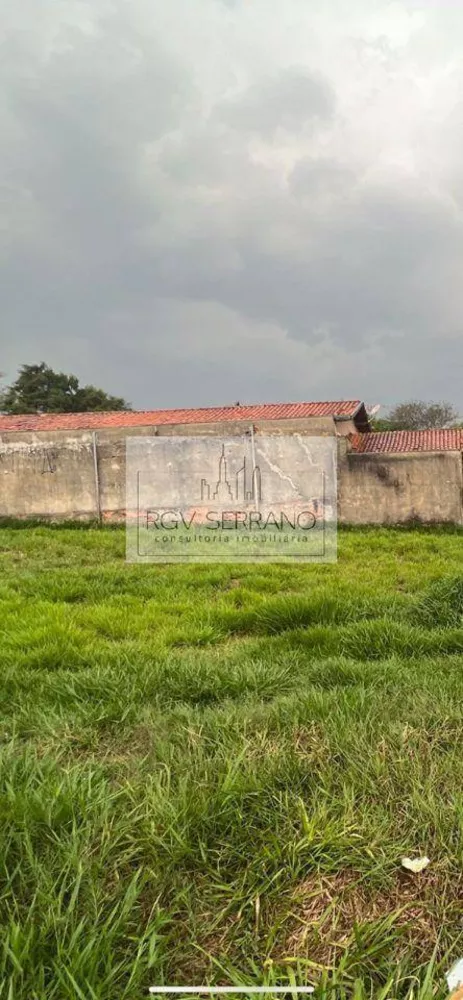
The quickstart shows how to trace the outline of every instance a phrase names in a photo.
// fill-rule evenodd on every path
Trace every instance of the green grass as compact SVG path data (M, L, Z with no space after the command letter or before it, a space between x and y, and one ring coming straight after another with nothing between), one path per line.
M0 529L0 924L0 998L8 1000L136 1000L154 983L315 983L319 997L427 1000L445 994L444 970L463 952L462 924L463 736L463 581L461 532L438 529L354 529L340 532L338 564L315 566L132 566L124 563L124 532L119 529L7 526ZM402 854L427 853L432 863L420 876L401 870Z

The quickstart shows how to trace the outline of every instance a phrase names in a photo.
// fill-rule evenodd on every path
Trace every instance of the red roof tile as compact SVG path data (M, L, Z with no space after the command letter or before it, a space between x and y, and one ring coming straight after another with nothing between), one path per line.
M392 453L423 452L463 451L463 429L437 429L431 430L407 431L403 430L374 432L354 435L351 439L352 449L359 453Z
M362 405L360 401L336 401L324 402L280 403L185 409L142 411L28 414L22 415L0 415L0 431L19 431L80 430L174 424L195 424L213 422L292 419L297 418L333 416L335 418L353 418Z

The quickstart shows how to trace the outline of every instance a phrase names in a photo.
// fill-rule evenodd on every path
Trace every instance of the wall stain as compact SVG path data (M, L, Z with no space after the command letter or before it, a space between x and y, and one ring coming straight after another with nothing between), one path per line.
M58 451L53 448L31 448L26 451L0 450L0 472L6 475L20 473L25 469L31 471L36 474L47 475L56 473L58 464Z

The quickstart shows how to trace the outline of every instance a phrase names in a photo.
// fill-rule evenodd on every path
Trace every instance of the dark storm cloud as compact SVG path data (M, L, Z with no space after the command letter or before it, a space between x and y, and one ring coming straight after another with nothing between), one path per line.
M120 38L116 32L123 27L110 18L104 20L94 38L76 30L67 39L69 48L55 53L44 63L33 65L27 74L5 81L7 106L21 131L14 166L16 184L30 191L53 231L60 237L60 244L65 253L77 243L79 251L93 252L101 242L104 256L115 251L115 240L128 238L144 221L150 200L141 192L136 173L136 158L140 144L152 142L179 123L184 106L192 99L192 82L155 42L147 41L128 25Z
M17 364L42 359L122 394L139 406L218 402L228 399L374 395L374 401L415 394L461 399L455 372L462 359L462 300L460 288L463 236L458 200L461 190L461 151L452 129L437 122L434 142L427 115L421 128L420 87L409 86L402 39L409 29L405 13L392 15L387 67L372 58L373 43L358 47L369 70L323 55L307 33L307 66L303 64L290 17L281 41L281 63L274 65L279 43L276 15L260 21L254 12L259 0L226 8L215 0L201 0L195 13L181 0L161 9L139 0L128 6L101 0L92 9L68 2L48 16L45 29L29 6L26 26L13 23L0 73L4 101L0 114L2 237L0 278L4 348L1 366L12 378ZM319 29L325 46L333 44L337 23L327 18ZM414 130L416 148L424 150L424 162L410 163L409 134ZM449 359L447 384L437 373L436 356ZM402 117L396 111L401 72L404 78ZM294 16L306 18L304 4L291 0ZM388 6L374 8L383 32ZM268 25L269 53L258 36ZM347 33L339 52L350 52ZM287 51L287 38L294 39L294 52ZM218 47L212 49L206 28Z

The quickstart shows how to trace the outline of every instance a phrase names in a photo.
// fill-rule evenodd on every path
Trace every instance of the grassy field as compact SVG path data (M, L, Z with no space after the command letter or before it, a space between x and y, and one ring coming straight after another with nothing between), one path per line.
M10 1000L136 1000L155 983L315 983L321 996L427 997L445 991L444 971L462 952L463 578L461 533L435 530L347 530L340 533L337 566L129 566L124 563L124 531L35 527L0 529L1 672L0 883L0 998ZM401 869L402 855L427 854L432 864L419 876Z

